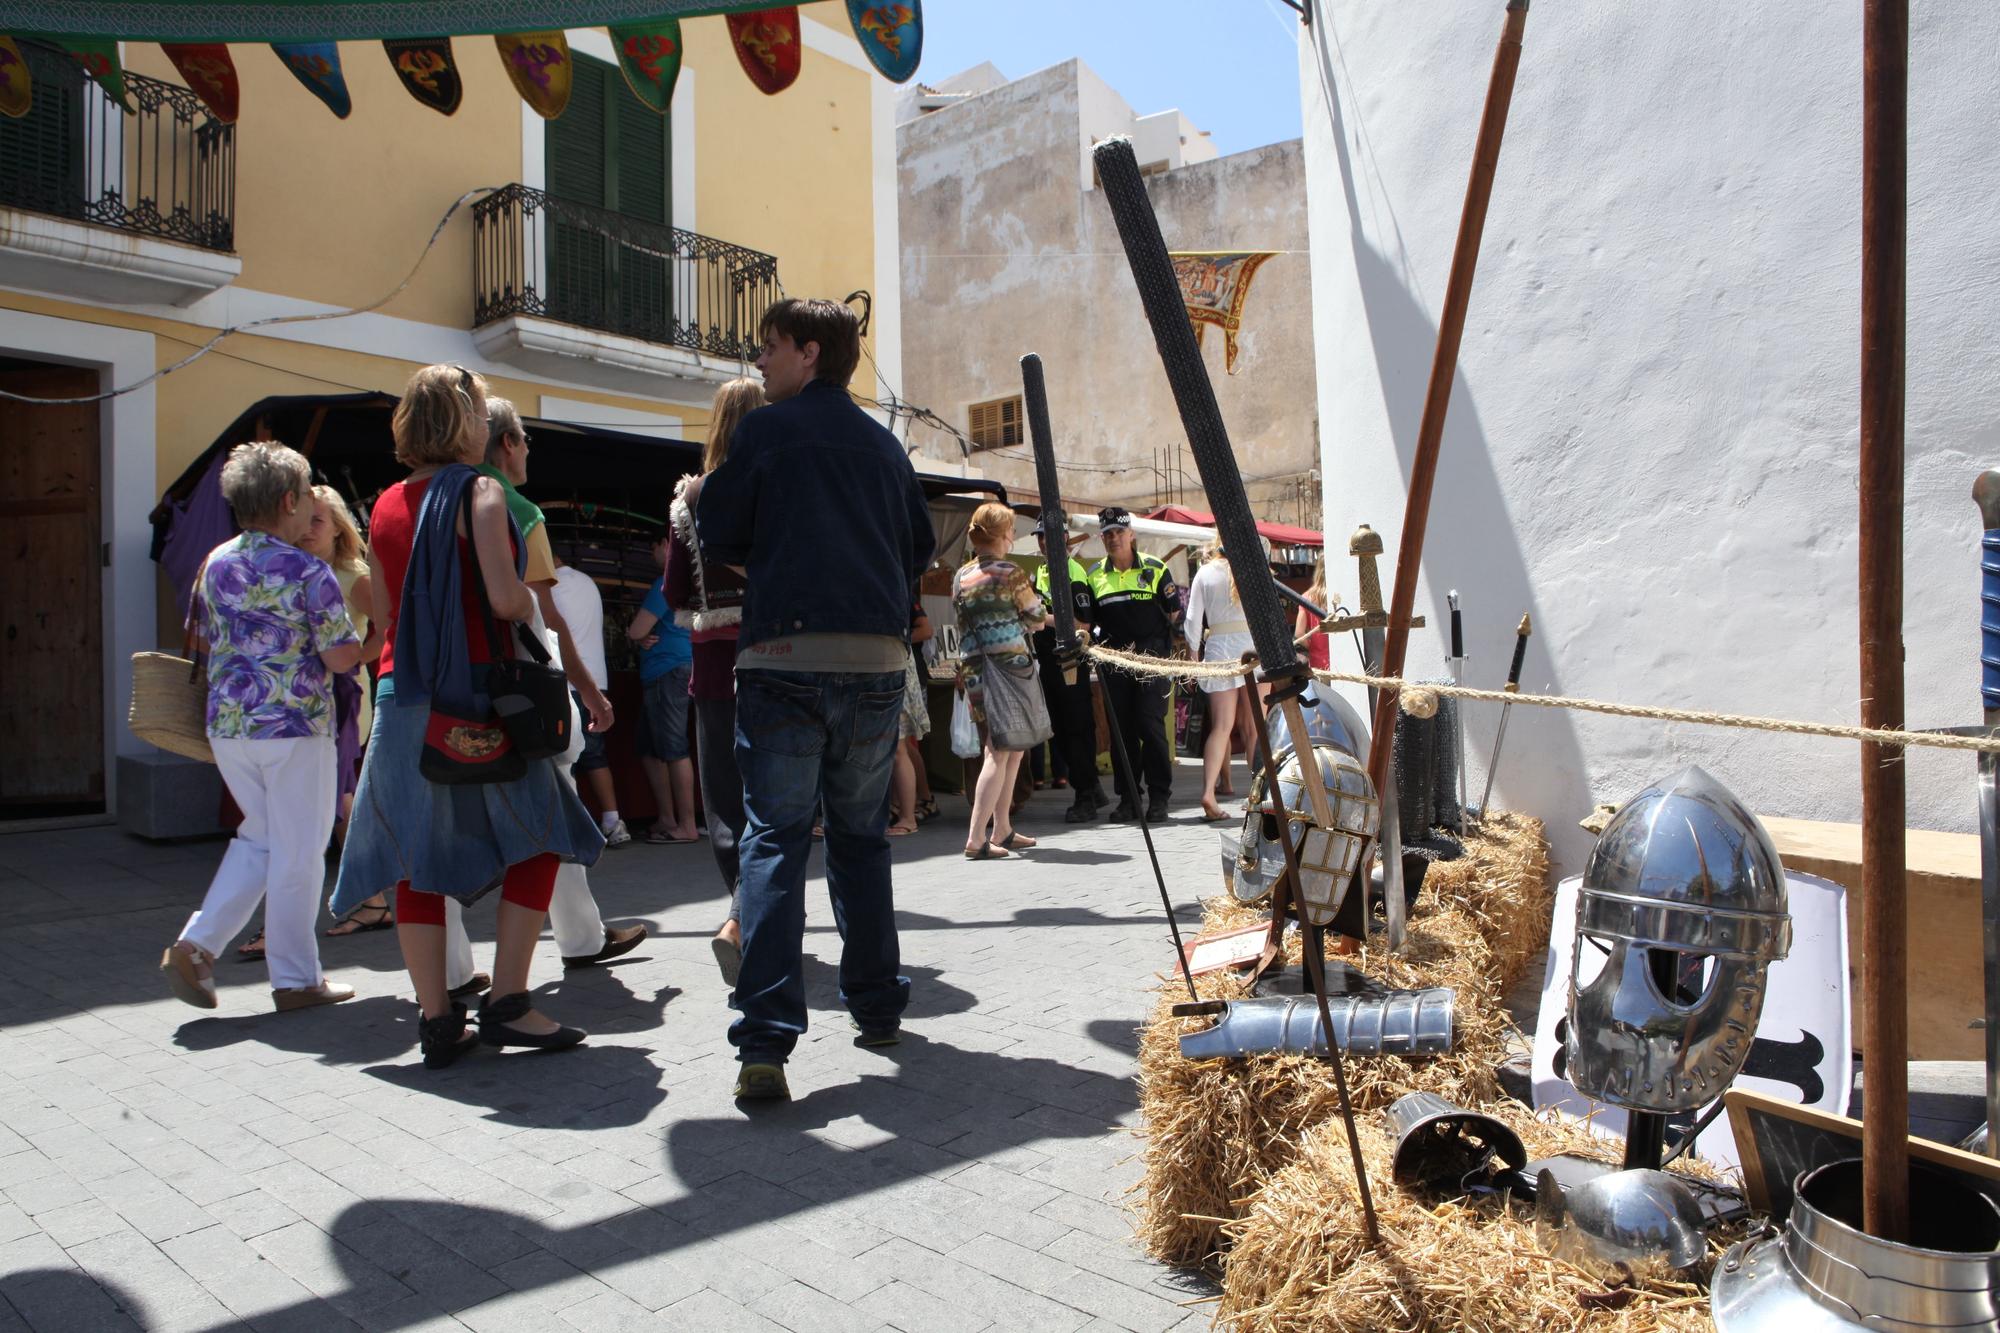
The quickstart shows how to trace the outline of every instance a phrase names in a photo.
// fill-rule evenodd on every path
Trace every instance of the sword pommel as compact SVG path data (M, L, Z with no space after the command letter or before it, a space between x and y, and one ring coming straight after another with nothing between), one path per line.
M1349 551L1359 562L1359 597L1363 616L1373 616L1385 613L1376 560L1385 550L1383 539L1368 525L1362 524L1350 538Z
M1988 530L2000 529L2000 471L1989 470L1981 473L1974 483L1972 495L1981 512L1983 527Z

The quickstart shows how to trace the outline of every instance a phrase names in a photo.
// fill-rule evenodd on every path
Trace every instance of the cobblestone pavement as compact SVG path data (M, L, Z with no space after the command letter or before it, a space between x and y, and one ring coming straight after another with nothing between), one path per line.
M161 847L103 828L0 838L0 1329L422 1329L951 1330L1195 1329L1207 1326L1206 1286L1145 1259L1131 1238L1128 1191L1139 1176L1133 1032L1173 954L1138 827L1064 825L1062 792L1041 794L1018 822L1043 843L1019 861L965 862L962 800L895 848L903 959L915 989L901 1046L859 1049L836 1000L837 941L820 879L809 888L807 963L812 1026L789 1068L795 1102L746 1114L732 1102L727 1000L706 944L723 906L707 844L608 852L592 880L608 920L645 919L654 936L617 965L565 974L545 937L534 972L546 1009L593 1032L588 1046L565 1055L477 1052L449 1071L425 1072L415 1060L415 1014L390 931L323 943L328 974L361 990L354 1003L281 1015L271 1012L262 965L220 962L221 1008L207 1015L169 999L155 966L220 859L219 840ZM1155 836L1184 923L1216 882L1216 836L1188 802ZM468 913L483 960L491 909ZM1198 769L1181 764L1182 793L1199 785Z

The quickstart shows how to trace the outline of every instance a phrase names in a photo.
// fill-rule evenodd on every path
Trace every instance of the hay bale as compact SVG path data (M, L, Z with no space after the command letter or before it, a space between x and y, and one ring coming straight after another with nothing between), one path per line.
M1141 1035L1139 1086L1146 1138L1139 1233L1149 1251L1164 1262L1216 1266L1227 1239L1224 1230L1271 1175L1294 1163L1307 1131L1338 1118L1338 1097L1330 1065L1316 1058L1272 1055L1237 1061L1190 1062L1179 1055L1178 1039L1212 1020L1173 1018L1168 1010L1178 994L1168 989ZM1493 933L1512 951L1533 932L1527 920L1539 911L1546 942L1547 856L1539 822L1523 817L1496 817L1466 859L1499 882L1488 884L1462 875L1440 896L1427 887L1400 957L1368 949L1351 960L1372 978L1398 988L1451 987L1457 992L1455 1048L1445 1057L1350 1059L1345 1068L1357 1113L1372 1115L1409 1090L1429 1091L1466 1106L1484 1106L1500 1096L1493 1068L1505 1055L1508 1030ZM1243 928L1267 917L1267 908L1240 902L1225 894L1204 903L1204 931ZM1239 998L1247 992L1240 978L1220 972L1195 979L1203 998ZM1303 960L1297 936L1287 939L1288 961Z
M1716 1259L1741 1231L1713 1237L1703 1269L1686 1282L1654 1282L1608 1290L1602 1282L1545 1254L1536 1240L1529 1208L1504 1196L1446 1199L1408 1194L1391 1181L1392 1141L1382 1117L1373 1114L1357 1123L1383 1241L1373 1250L1365 1242L1347 1138L1337 1118L1311 1131L1295 1163L1274 1174L1226 1229L1229 1248L1216 1327L1302 1333L1510 1333L1544 1329L1666 1333L1710 1329L1705 1280ZM1518 1130L1532 1158L1573 1150L1603 1156L1605 1145L1578 1124L1541 1121L1516 1103L1484 1107Z
M1425 875L1425 892L1442 904L1454 903L1474 917L1493 952L1496 985L1503 995L1543 956L1548 943L1554 894L1549 875L1548 847L1542 822L1529 816L1497 811L1465 843L1466 855L1456 860L1433 862Z

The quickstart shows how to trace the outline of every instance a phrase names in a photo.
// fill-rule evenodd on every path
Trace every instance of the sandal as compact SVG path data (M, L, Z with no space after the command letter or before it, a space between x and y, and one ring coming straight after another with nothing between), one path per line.
M903 837L911 835L918 831L918 826L913 823L907 826L898 823L889 825L885 831L888 836L895 837Z
M364 903L351 911L323 933L326 937L331 938L394 928L393 910L386 904L370 904ZM373 914L366 919L362 917L364 913Z
M965 858L971 860L1005 859L1010 857L1010 853L996 844L989 842L981 844L978 848L967 847L964 852Z
M235 948L236 961L243 962L263 961L266 957L265 933L261 930Z
M212 969L213 957L197 946L183 941L178 941L163 952L160 968L174 997L194 1007L212 1009L219 1006Z
M1012 833L1005 839L994 845L1010 851L1018 851L1038 846L1037 840L1017 831Z
M926 823L930 820L939 816L941 812L934 797L927 797L916 804L915 817L918 824Z

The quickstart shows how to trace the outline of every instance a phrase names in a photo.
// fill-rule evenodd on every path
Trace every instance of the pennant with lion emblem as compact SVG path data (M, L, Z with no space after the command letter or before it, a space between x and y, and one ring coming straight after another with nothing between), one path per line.
M797 5L726 14L725 19L741 65L752 82L763 92L774 95L789 87L799 76L802 59L802 32Z
M922 25L921 0L909 0L905 3L876 3L872 0L847 0L847 7L854 34L871 62L881 74L893 82L904 83L917 71L922 49Z
M117 42L113 39L68 35L57 35L46 39L54 42L82 67L93 81L97 82L107 96L128 113L137 113L127 94Z
M1183 301L1199 343L1207 325L1214 324L1224 331L1226 373L1235 374L1238 353L1237 336L1241 326L1241 314L1256 270L1277 252L1172 252L1171 261L1183 295Z
M573 63L565 34L560 30L509 34L496 34L494 38L510 80L517 92L534 111L545 119L554 119L562 114L569 100L573 84Z
M450 37L383 39L383 45L391 64L403 86L416 100L446 116L454 114L462 102L463 84L453 59Z

